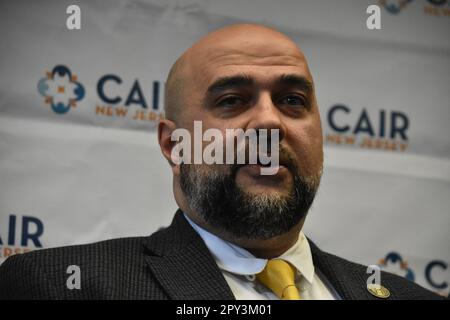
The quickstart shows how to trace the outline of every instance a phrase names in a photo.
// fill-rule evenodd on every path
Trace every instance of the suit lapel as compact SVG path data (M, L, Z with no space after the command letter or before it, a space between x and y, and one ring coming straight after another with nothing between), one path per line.
M311 249L315 267L325 276L327 282L329 282L343 300L375 300L377 299L368 292L366 282L369 275L365 273L366 268L364 266L353 263L322 251L310 240L308 239Z
M171 225L167 228L157 232L149 237L144 244L149 253L145 259L151 271L170 298L178 300L191 299L204 299L227 300L234 299L233 294L221 272L200 236L195 232L185 219L182 213L178 210Z

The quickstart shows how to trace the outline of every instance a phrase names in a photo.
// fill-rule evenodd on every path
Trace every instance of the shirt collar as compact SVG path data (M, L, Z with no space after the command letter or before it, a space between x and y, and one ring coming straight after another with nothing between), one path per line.
M254 275L262 271L266 265L268 260L255 257L248 251L242 248L220 238L199 226L195 223L184 213L186 219L203 240L214 258L220 269L232 273L239 275ZM310 247L307 239L301 230L297 241L293 246L277 258L287 261L297 268L297 269L311 285L314 280L314 267Z

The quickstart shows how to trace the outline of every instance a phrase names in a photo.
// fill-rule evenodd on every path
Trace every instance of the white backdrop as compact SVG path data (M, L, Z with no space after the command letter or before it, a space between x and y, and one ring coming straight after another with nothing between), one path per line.
M450 142L450 109L450 43L448 33L450 22L450 0L438 5L425 0L410 1L397 12L398 1L355 0L329 1L221 1L217 0L163 1L98 1L11 1L0 6L0 263L9 255L35 249L91 242L116 237L147 235L170 222L176 208L171 189L171 173L160 152L156 141L155 124L162 111L164 79L171 65L182 52L203 35L221 26L238 22L257 22L276 27L293 38L306 53L315 80L325 139L325 170L321 187L306 224L306 233L323 249L364 264L377 263L443 295L450 291ZM368 4L381 4L382 30L367 30L365 23ZM82 30L66 30L66 6L77 3L81 9Z

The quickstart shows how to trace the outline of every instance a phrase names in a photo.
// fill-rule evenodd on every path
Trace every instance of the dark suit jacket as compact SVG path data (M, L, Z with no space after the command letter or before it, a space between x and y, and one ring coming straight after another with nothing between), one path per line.
M201 238L189 224L179 210L169 227L161 230L148 237L138 237L109 240L92 244L47 249L12 256L0 266L0 299L228 299L234 299L233 294L216 263ZM366 266L359 265L321 251L310 241L314 264L343 299L377 299L366 290ZM391 293L390 299L440 299L441 297L401 277L383 272L381 277L382 285L389 289ZM81 289L68 290L66 283L69 276L67 269L69 265L78 265L81 271Z

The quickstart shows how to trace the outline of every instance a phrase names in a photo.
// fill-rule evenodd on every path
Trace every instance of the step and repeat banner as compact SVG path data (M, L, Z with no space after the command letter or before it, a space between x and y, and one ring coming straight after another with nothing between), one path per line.
M450 23L450 1L442 0L245 1L194 0L186 1L138 0L128 1L3 1L0 5L0 253L0 263L10 255L51 247L86 243L119 237L148 235L170 222L177 207L173 198L171 172L159 149L155 128L163 113L165 78L170 67L180 54L205 34L224 25L242 22L255 22L274 27L290 36L306 53L315 82L324 131L325 165L322 184L305 226L305 233L324 250L363 264L375 264L439 293L447 294L450 290L450 43L448 34ZM366 8L372 4L380 6L381 29L368 30ZM80 9L80 29L68 30L66 7L76 4Z

